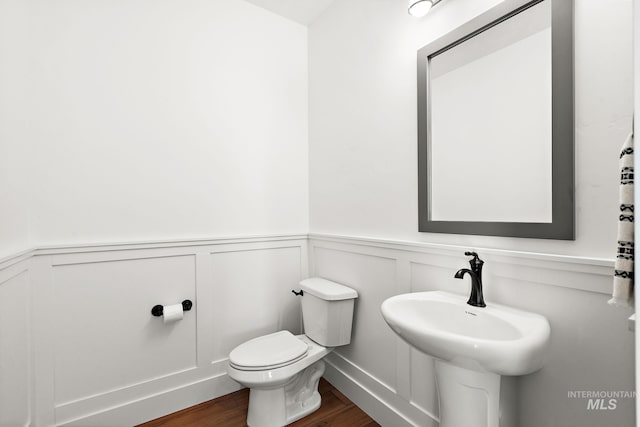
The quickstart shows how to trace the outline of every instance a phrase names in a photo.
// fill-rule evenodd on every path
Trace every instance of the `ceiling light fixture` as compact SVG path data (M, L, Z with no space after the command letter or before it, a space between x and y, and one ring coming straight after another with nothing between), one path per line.
M435 4L440 3L438 2L442 0L409 0L409 5L408 10L409 14L415 17L422 17L426 15Z

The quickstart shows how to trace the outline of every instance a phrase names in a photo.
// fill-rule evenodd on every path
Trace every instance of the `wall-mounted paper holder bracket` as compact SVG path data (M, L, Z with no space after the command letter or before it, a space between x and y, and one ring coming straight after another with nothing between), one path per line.
M162 305L155 305L151 310L151 314L156 317L160 317L163 316L163 312L164 310ZM190 311L193 305L192 301L187 299L181 302L184 311Z

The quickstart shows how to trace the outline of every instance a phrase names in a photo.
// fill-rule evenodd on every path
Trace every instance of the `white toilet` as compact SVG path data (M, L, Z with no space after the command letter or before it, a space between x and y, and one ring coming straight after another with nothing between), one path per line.
M247 420L247 424L252 427L281 427L291 423L311 413L320 407L321 399L318 390L319 379L324 374L325 365L322 359L337 346L350 344L354 302L357 292L351 288L320 278L309 278L300 282L302 290L302 309L305 334L295 336L288 331L282 331L252 339L236 347L230 354L227 372L231 378L251 389Z

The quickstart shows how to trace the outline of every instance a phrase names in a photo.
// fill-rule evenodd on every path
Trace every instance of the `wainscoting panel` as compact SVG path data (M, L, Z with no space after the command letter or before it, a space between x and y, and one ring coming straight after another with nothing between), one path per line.
M5 268L0 267L0 417L0 426L29 426L31 421L31 376L30 311L29 304L30 294L28 262L22 261Z
M157 304L166 305L175 304L187 299L195 301L195 265L193 256L166 257L116 260L106 257L103 261L57 265L53 266L55 350L56 404L61 405L87 397L123 388L183 371L196 368L196 307L180 321L164 325L163 319L149 315L152 307Z
M0 425L21 426L125 427L144 422L241 388L226 375L227 353L243 340L283 328L301 331L299 300L291 292L301 279L314 274L350 286L358 290L352 343L327 356L326 378L383 425L437 427L438 407L432 359L414 350L394 335L381 316L380 305L385 298L401 293L440 289L467 295L470 282L452 278L457 269L468 266L464 251L470 248L328 235L293 235L37 249L0 263L0 417ZM632 425L634 414L634 399L619 399L615 411L588 411L586 399L569 398L569 391L633 390L633 335L627 331L628 310L607 306L613 261L478 248L485 263L485 294L488 302L505 304L546 315L551 322L552 340L547 365L537 373L508 381L514 387L511 396L519 407L517 427ZM195 307L180 322L166 325L149 313L152 305L176 303L190 297Z
M435 372L434 359L421 352L414 349L410 349L410 382L411 386L410 403L418 409L428 415L432 416L435 420L439 415L438 399L436 385L431 379L435 378Z
M299 300L291 292L306 275L308 261L306 235L265 237L52 248L34 250L30 260L32 267L31 279L36 288L32 301L35 312L33 334L37 350L35 362L37 397L32 411L38 427L57 426L131 426L237 390L241 387L226 375L227 356L230 350L245 339L284 328L296 333L301 331ZM166 324L149 312L154 305L176 304L186 299L193 300L194 306L181 320ZM26 295L18 295L28 308L30 296Z
M302 327L301 323L300 300L290 290L297 289L302 278L301 263L301 247L290 247L255 249L240 251L211 253L212 282L210 286L213 291L210 295L211 299L205 302L213 315L210 338L214 344L214 352L210 361L226 359L233 348L250 339L266 334L286 329L295 334L301 333Z
M486 303L499 303L542 314L549 319L552 331L551 346L545 368L531 375L504 379L503 383L518 408L517 427L551 427L577 425L591 427L606 425L632 425L634 418L634 399L618 399L616 410L604 411L587 410L588 399L569 398L569 392L577 390L634 390L634 338L627 328L627 320L632 310L612 307L607 304L612 281L613 260L592 259L476 248L485 262L484 278ZM384 298L400 293L440 290L469 295L470 279L454 279L457 269L469 267L464 252L470 248L330 235L312 234L309 239L311 274L325 277L358 289L359 297L356 303L357 323L367 328L355 328L351 346L339 349L328 357L327 377L352 400L385 425L437 426L438 420L438 402L432 358L409 348L407 344L389 334L391 330L384 322L379 307Z
M377 380L388 389L395 392L396 386L396 360L395 335L386 325L380 314L380 304L395 292L393 286L395 281L396 271L394 258L374 256L327 248L316 247L314 251L314 261L315 275L347 285L358 292L358 299L355 307L351 345L336 349L336 352L366 372L375 372Z

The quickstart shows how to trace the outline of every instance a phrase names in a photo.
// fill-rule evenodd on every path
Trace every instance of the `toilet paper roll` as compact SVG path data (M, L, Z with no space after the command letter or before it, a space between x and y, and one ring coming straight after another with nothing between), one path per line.
M164 323L168 323L177 321L183 319L183 308L182 304L175 304L173 305L163 306L163 315Z

